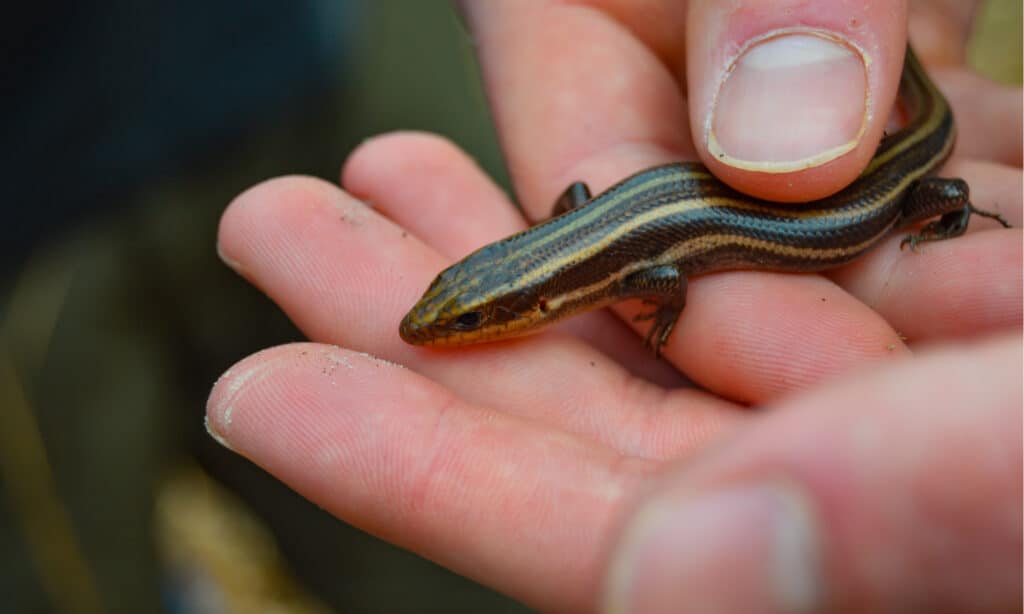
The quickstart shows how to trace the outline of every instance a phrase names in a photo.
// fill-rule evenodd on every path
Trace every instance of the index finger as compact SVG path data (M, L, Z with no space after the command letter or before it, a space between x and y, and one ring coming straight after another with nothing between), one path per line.
M523 207L534 220L546 217L557 195L571 182L583 179L599 190L637 170L672 160L695 158L687 122L685 100L674 74L630 26L645 29L649 23L626 24L609 11L595 9L592 3L498 1L465 3L463 9L475 39L489 98L511 176ZM682 40L686 6L647 1L629 15L647 14L655 9L661 21Z
M858 9L838 0L808 3L785 0L771 4L771 11L756 8L766 3L740 2L723 3L593 0L573 3L500 1L466 4L464 10L475 37L494 114L510 171L525 210L535 219L545 217L552 201L571 182L584 179L599 190L640 169L670 161L700 158L723 180L747 193L772 200L805 201L833 194L857 176L871 158L885 125L895 93L905 41L905 2ZM797 95L797 110L784 121L776 119L750 127L739 111L726 124L743 139L759 137L775 149L772 165L756 164L722 133L717 142L735 152L728 165L712 154L706 129L718 88L732 71L732 61L746 45L789 27L828 34L852 51L861 84L859 98L812 83L821 96ZM853 131L837 144L817 142L808 135L832 125L832 116L822 119L820 112L848 102L854 106L853 119L842 126ZM793 147L823 147L827 155L800 155L796 164L780 165L776 157L791 155Z

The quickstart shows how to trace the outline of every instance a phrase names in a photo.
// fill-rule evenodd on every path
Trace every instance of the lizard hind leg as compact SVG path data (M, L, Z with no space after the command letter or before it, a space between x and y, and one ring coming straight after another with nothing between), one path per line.
M1009 227L1008 222L998 214L980 209L969 202L969 186L961 179L927 177L918 182L905 198L901 224L911 224L938 215L942 217L924 226L918 233L907 235L901 242L900 247L910 244L912 251L920 243L947 239L962 235L966 231L971 214L996 220L1005 227Z

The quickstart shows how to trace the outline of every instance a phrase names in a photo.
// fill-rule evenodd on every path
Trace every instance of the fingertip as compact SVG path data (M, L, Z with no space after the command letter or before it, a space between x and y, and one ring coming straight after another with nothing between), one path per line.
M683 603L687 612L816 612L823 600L823 568L816 516L811 498L795 484L781 481L747 486L732 486L706 492L676 492L655 498L637 512L617 549L609 574L604 606L607 612L651 612L674 611ZM745 553L737 558L737 550Z
M264 350L244 358L231 367L218 378L210 392L206 405L206 412L204 420L208 433L220 444L230 449L237 450L235 441L239 428L244 430L248 417L235 410L246 404L239 402L270 374L274 372L275 365L283 358L291 356L300 351L306 351L314 344L294 344Z
M523 221L520 213L509 201L502 189L484 172L474 159L450 140L433 134L418 132L398 132L368 140L353 152L342 171L342 181L344 188L448 257L457 259L483 244L522 229Z
M897 89L905 44L905 31L893 25L905 22L905 7L900 3L878 7L855 7L831 1L818 3L783 2L790 6L767 10L753 2L737 11L721 3L695 2L688 26L688 71L691 121L700 157L716 176L740 191L774 201L803 202L828 196L851 182L868 164L884 131Z
M221 241L236 233L239 227L261 222L281 208L292 209L307 206L310 202L336 198L339 192L338 187L322 179L312 176L291 175L267 179L243 191L229 203L221 217L218 233Z
M243 275L248 267L247 261L251 251L257 247L252 242L265 234L261 231L269 226L277 226L282 213L289 214L326 200L337 201L340 194L338 187L322 179L313 176L291 175L268 179L245 190L230 202L221 217L218 228L216 249L219 257L229 267Z
M425 165L444 167L453 162L457 163L467 158L466 154L450 139L433 133L418 131L396 131L368 138L354 149L343 164L340 175L341 183L345 190L355 195L364 195L371 192L383 175L390 176L403 170L410 165L421 167Z
M346 443L355 448L354 441L370 447L369 433L384 426L372 412L360 412L368 405L380 410L403 413L404 417L394 419L395 424L409 424L418 418L414 415L417 401L442 399L446 392L395 363L367 354L332 345L302 342L270 348L244 358L227 370L214 384L207 401L205 423L209 434L222 445L245 456L300 489L334 475L327 465L341 460ZM357 462L358 456L353 449L347 460ZM315 491L325 491L321 484Z

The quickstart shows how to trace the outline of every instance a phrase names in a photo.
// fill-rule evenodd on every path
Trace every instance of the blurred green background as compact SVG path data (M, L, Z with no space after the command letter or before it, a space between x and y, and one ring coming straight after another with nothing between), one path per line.
M245 354L302 337L268 300L219 263L214 252L217 218L237 193L266 178L289 173L315 174L335 182L346 153L368 136L396 129L421 129L445 134L471 153L492 176L507 186L469 41L446 0L197 2L155 3L118 0L56 8L18 8L4 18L8 82L18 86L0 103L5 184L11 187L0 232L0 579L4 612L246 612L250 611L309 612L517 612L522 606L335 520L208 437L202 423L205 398L216 377ZM971 60L1002 81L1021 82L1021 2L994 0L978 20Z

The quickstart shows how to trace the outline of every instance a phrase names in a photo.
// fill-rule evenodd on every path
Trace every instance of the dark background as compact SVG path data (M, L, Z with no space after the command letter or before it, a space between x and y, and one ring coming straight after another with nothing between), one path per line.
M0 172L5 190L0 231L0 609L6 612L242 612L275 610L279 612L517 612L523 607L421 559L376 540L331 517L209 438L203 426L204 403L212 383L227 367L251 352L302 337L271 303L221 264L214 251L217 220L228 202L247 187L278 174L305 173L335 181L347 152L368 136L395 129L420 129L443 133L474 155L488 172L507 185L467 35L445 0L105 1L9 6L0 25L4 90L0 102ZM1011 60L994 68L1020 83L1020 1L997 1L973 54L982 66Z
M3 183L7 187L0 236L0 611L265 611L522 611L520 605L352 528L323 512L209 438L203 426L204 401L215 379L235 361L263 347L303 338L269 301L221 264L215 254L216 222L227 203L245 188L272 176L303 172L336 181L344 158L363 139L388 130L414 128L444 133L469 150L494 175L501 177L501 165L468 38L446 1L341 2L337 0L153 1L106 0L102 2L15 4L3 18L5 92L0 101Z

